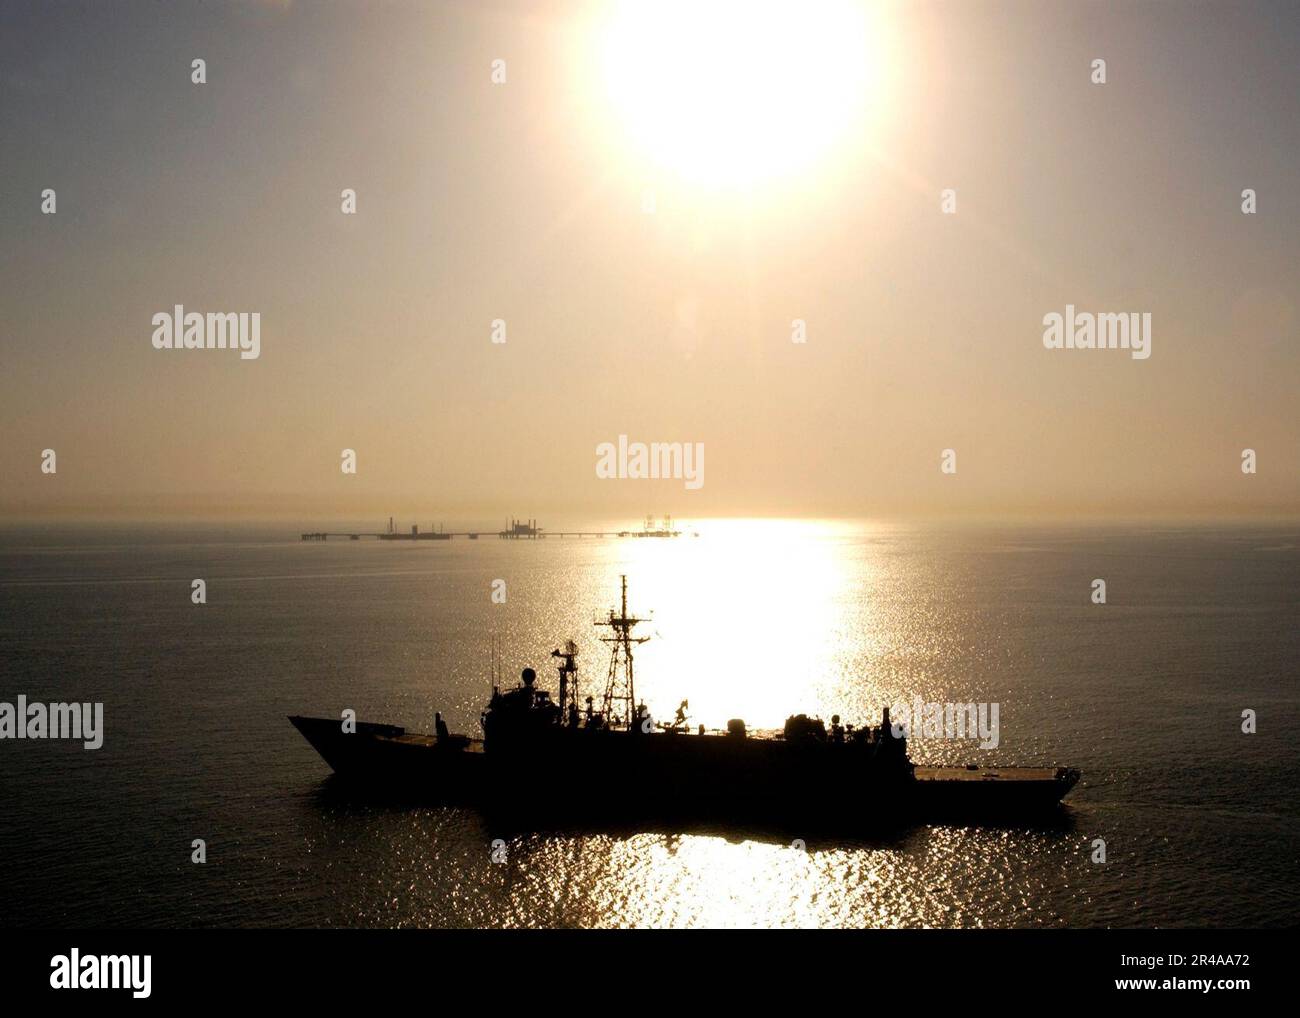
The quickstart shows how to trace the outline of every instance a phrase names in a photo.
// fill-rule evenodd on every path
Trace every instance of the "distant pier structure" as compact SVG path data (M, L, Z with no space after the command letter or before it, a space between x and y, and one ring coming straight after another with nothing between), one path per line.
M641 531L620 531L618 537L669 538L681 536L681 531L676 529L671 516L665 515L661 523L652 516L646 517Z
M429 530L421 532L416 524L411 525L409 533L395 529L393 517L390 517L387 530L378 532L302 532L301 541L324 541L331 537L358 540L364 537L377 539L383 541L433 541L450 540L453 535L431 524ZM469 534L470 537L477 537L477 534Z
M505 539L536 539L542 536L542 528L538 527L534 518L526 521L520 521L512 518L507 528L498 533L499 537Z
M680 536L682 532L674 527L670 517L665 517L661 525L648 516L642 530L604 531L544 531L535 519L519 520L511 518L506 529L497 532L498 538L513 540L525 539L534 540L550 536L560 538L570 537L585 538L631 537L674 538ZM374 532L363 531L337 532L318 531L301 533L301 541L325 541L332 538L356 541L365 538L387 541L447 541L456 535L475 540L488 531L447 532L440 525L421 532L417 524L411 526L409 532L395 528L394 521L390 516L386 530Z

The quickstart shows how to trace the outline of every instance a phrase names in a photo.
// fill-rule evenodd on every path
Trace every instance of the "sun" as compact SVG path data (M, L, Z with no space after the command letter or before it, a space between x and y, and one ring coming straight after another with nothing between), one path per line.
M616 5L597 34L609 115L633 157L657 172L669 172L687 182L708 187L742 187L799 174L829 157L836 145L868 129L874 112L882 105L886 51L882 20L874 7L845 0L634 0Z

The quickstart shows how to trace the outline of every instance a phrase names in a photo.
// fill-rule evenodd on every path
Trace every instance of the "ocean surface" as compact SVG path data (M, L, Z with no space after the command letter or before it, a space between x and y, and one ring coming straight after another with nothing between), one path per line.
M1300 915L1300 697L1300 527L887 526L866 522L710 521L679 539L301 543L293 528L0 530L0 701L103 701L106 739L97 752L73 742L0 740L0 923L6 926L478 926L1245 927L1294 925ZM758 829L494 831L474 810L368 804L343 791L285 715L358 716L431 732L434 710L471 735L489 691L489 645L499 637L508 679L530 664L553 689L550 652L570 637L579 643L584 693L602 690L608 658L592 620L617 602L620 574L628 575L631 609L652 617L636 660L637 693L661 719L688 698L692 724L778 727L791 712L876 722L882 705L909 701L999 703L999 748L985 751L969 740L912 739L916 762L1076 766L1084 773L1059 823L1027 828L920 827L878 840L800 840ZM583 795L582 776L537 770L538 795ZM192 579L206 580L207 604L191 603ZM1106 580L1107 604L1092 604L1093 579ZM191 863L193 839L206 841L206 864ZM1256 711L1258 732L1242 734L1245 709ZM505 580L506 604L491 601L496 579ZM1093 862L1095 839L1105 840L1106 863Z

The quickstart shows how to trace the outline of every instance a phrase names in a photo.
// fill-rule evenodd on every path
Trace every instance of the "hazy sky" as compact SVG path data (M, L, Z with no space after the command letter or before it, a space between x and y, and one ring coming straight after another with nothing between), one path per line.
M654 4L648 21L592 3L20 3L0 5L0 515L156 516L416 517L494 522L505 516L727 515L1300 513L1300 313L1300 8L1288 3L914 4L873 9L861 23L815 5ZM188 310L261 313L261 356L152 348L152 315L180 303ZM704 443L705 482L597 479L596 445L618 439ZM1044 314L1078 310L1152 314L1152 354L1043 348ZM357 475L340 472L342 449L357 450ZM1242 474L1242 449L1258 451L1258 474ZM940 473L941 450L956 450L957 474ZM342 189L356 189L357 214L340 211ZM43 449L57 451L57 474L41 473ZM41 214L43 189L57 191L57 213ZM1258 213L1242 214L1244 188L1257 191ZM956 189L956 214L941 211L942 189ZM206 84L191 82L193 59L206 60ZM492 320L506 321L506 343L491 342ZM807 342L792 343L792 320L806 321ZM1093 84L1093 59L1106 60L1106 84Z

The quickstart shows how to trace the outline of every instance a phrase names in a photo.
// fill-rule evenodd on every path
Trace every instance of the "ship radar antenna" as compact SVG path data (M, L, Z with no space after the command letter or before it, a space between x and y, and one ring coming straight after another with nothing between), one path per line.
M629 731L636 722L637 706L634 688L633 645L646 642L651 638L632 636L633 627L645 620L629 615L627 607L627 579L624 574L621 578L621 606L617 614L610 608L607 619L596 621L595 625L609 627L610 635L600 639L611 646L611 656L602 714L608 724L623 723ZM617 705L621 713L613 713Z

